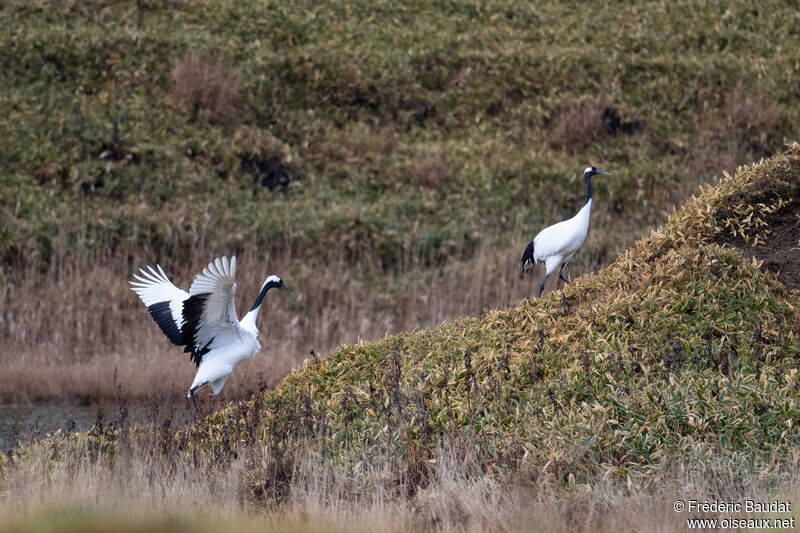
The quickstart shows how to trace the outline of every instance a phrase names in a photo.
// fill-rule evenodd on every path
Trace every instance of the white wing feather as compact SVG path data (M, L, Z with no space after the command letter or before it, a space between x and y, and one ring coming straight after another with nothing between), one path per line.
M241 333L239 322L236 314L234 298L236 288L235 277L235 270L236 262L233 256L229 263L227 257L216 259L196 277L189 290L190 297L202 294L207 294L201 315L198 321L194 345L199 348L205 347L215 338L219 340L226 339L232 336L239 337Z
M140 268L141 275L134 274L135 281L130 281L131 288L140 298L147 307L162 302L170 301L170 309L174 320L179 330L183 324L182 309L182 303L191 295L185 291L179 288L170 282L160 265L157 265L157 270L150 266L147 266L147 270Z

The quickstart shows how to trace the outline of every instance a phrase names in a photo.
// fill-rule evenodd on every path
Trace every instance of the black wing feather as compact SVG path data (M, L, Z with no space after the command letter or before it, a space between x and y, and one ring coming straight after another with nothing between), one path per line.
M186 343L183 340L183 335L173 317L169 301L162 301L154 304L148 307L149 312L162 331L172 343L178 346L182 346Z
M211 295L211 293L201 293L190 297L183 302L183 314L184 324L182 330L182 343L186 345L185 352L190 353L190 358L198 367L202 361L203 356L210 351L209 345L211 341L204 346L198 346L196 343L196 337L198 326L204 310L206 301Z
M534 262L534 245L532 240L526 248L523 255L521 263L521 269L520 278L527 271L526 267L533 266Z

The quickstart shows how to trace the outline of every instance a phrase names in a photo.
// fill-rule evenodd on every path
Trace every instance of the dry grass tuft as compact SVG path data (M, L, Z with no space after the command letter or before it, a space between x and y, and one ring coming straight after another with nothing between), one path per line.
M437 154L414 162L411 166L410 173L412 178L415 183L425 188L432 189L437 189L445 185L451 178L453 174L452 168L443 154Z
M598 477L569 489L552 476L500 475L483 470L476 452L482 446L468 445L463 436L444 441L433 450L429 463L431 474L425 486L415 486L398 475L406 467L394 457L364 456L357 471L346 476L310 449L281 452L248 438L236 439L235 428L207 454L186 447L185 437L171 429L166 421L128 433L111 448L109 438L121 439L109 426L69 438L61 435L19 451L12 465L0 471L4 498L0 499L0 532L107 530L130 531L380 531L393 532L572 531L587 532L642 531L685 531L690 513L676 513L671 506L675 500L759 501L797 501L799 472L796 463L779 472L713 463L690 469L677 465L669 467L669 476L655 484ZM703 518L745 517L742 513L706 513ZM738 471L739 479L732 483L732 471ZM254 414L243 410L243 421Z
M584 100L568 103L559 112L548 138L548 144L553 148L559 150L565 150L573 154L584 151L593 143L609 135L609 130L611 113L608 108L596 100Z
M237 73L220 63L205 59L195 53L189 53L174 62L170 75L172 95L184 110L196 118L200 117L214 124L225 124L236 120L239 111L238 107L240 99L240 79Z
M357 163L359 159L375 157L377 155L389 156L395 151L398 141L397 132L391 127L384 127L376 131L348 131L340 137L335 137L324 142L318 142L313 145L313 150L324 155L327 160L338 161Z

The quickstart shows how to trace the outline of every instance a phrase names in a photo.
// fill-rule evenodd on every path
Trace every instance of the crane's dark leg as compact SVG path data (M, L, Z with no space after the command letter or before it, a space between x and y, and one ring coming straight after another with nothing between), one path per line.
M558 279L562 281L566 284L569 284L569 281L564 278L563 275L563 271L566 265L566 263L563 263L560 268L559 272Z
M193 388L189 390L189 396L192 401L194 408L195 413L197 413L198 408L196 402L195 396L194 395L196 388Z
M198 408L196 403L195 392L199 386L197 387L191 388L189 391L189 397L191 398L194 408L196 414L198 410Z
M549 276L549 274L548 272L545 276L545 277L540 286L539 290L538 297L541 297L545 286L546 281Z
M198 412L198 408L196 403L195 392L203 386L207 384L207 382L192 388L189 391L189 396L191 399L193 403L196 415Z

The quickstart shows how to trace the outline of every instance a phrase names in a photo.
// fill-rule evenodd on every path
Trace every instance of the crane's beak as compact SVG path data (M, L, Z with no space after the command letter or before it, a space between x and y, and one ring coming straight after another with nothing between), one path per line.
M287 292L295 299L297 299L297 295L284 284L278 287L279 289Z
M597 172L597 174L604 175L612 175L611 173L598 169Z

